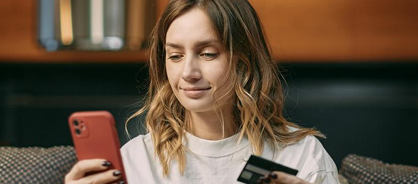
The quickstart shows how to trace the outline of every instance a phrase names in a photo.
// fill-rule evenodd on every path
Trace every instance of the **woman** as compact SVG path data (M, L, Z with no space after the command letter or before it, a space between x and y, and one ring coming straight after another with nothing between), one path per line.
M285 120L282 113L284 100L278 72L271 57L257 14L247 0L172 0L165 9L150 38L150 59L149 63L150 83L149 92L145 106L130 118L147 112L146 123L149 134L136 137L123 146L121 150L127 177L129 183L239 183L237 179L251 153L264 158L298 170L299 174L295 176L276 171L259 179L261 183L338 183L336 166L315 136L324 137L318 131L300 127ZM105 183L113 181L120 177L120 172L111 170L83 178L86 172L104 170L108 164L101 159L79 161L66 177L66 183Z

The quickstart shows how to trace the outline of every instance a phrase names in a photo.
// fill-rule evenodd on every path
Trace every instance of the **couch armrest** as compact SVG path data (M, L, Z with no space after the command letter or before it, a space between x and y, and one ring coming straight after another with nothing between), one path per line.
M396 164L388 164L376 159L350 154L343 159L340 171L340 173L347 179L349 183L391 183L417 183L418 179L418 167Z
M64 179L65 175L77 161L74 148L70 146L60 146L58 147L45 148L35 147L24 148L10 147L0 147L0 183L64 183Z

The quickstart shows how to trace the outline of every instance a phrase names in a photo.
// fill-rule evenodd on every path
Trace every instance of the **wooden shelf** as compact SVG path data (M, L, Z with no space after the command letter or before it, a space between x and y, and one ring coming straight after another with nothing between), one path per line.
M11 62L34 63L96 63L142 63L146 61L145 51L58 51L54 52L38 51L40 52L30 54L24 53L17 53L8 55L3 53L0 56L0 62Z
M53 52L49 52L38 44L37 37L37 14L36 16L37 1L17 0L12 1L0 1L0 22L2 27L0 30L0 62L13 62L36 63L126 63L145 62L146 60L145 51L73 51L67 50Z

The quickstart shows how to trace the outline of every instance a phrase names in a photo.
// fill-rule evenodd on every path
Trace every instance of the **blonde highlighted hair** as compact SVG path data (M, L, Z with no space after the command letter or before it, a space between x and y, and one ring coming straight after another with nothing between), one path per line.
M248 139L256 155L263 153L265 140L271 147L288 145L299 141L308 135L324 137L321 133L313 129L302 128L293 123L287 121L283 116L284 96L279 72L274 61L272 61L270 51L258 15L247 0L171 0L164 10L150 37L149 54L149 68L150 82L149 89L144 106L130 117L127 121L146 112L147 113L145 122L147 129L151 134L156 155L163 166L163 176L169 175L169 166L174 159L179 163L180 171L184 173L185 162L185 148L182 143L186 126L185 117L187 112L176 98L169 84L165 68L165 48L166 34L171 23L179 16L193 8L199 8L207 14L213 24L214 29L227 49L229 56L228 76L224 78L233 81L233 91L235 92L233 117L238 128L241 140L244 136ZM295 127L297 131L290 131L288 127Z

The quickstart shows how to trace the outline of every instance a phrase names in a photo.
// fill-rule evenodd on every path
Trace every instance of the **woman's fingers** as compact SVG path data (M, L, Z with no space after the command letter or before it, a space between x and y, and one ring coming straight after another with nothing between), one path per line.
M261 178L259 183L267 183L284 184L309 184L309 183L295 176L282 172L274 171L268 175Z
M110 170L106 171L92 175L87 176L77 181L77 183L84 184L84 183L88 183L103 184L113 182L121 177L121 172L117 170Z
M90 159L88 160L82 160L76 163L70 171L66 176L65 179L66 183L70 181L78 180L79 179L84 177L86 173L94 171L100 171L108 169L108 167L112 164L103 159Z
M300 179L296 177L286 173L282 172L273 172L277 175L277 179L276 179L279 183L288 184L294 184L292 183L296 184Z

